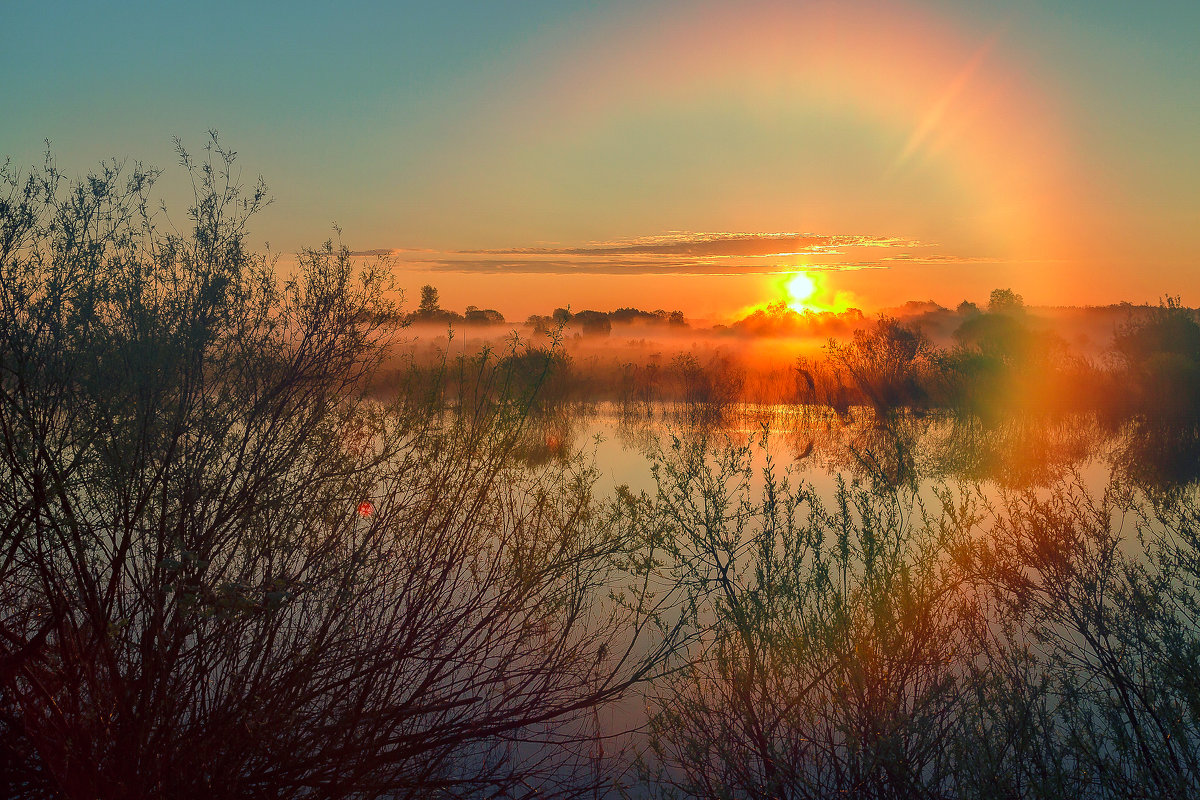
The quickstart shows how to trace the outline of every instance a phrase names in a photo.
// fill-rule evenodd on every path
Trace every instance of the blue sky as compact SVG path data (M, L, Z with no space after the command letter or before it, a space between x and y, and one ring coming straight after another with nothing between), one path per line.
M436 259L451 298L466 301L476 263L458 251L629 241L679 232L725 234L804 232L834 236L892 237L916 243L904 268L849 251L836 258L726 264L729 273L861 267L835 280L862 301L883 304L914 284L944 303L1005 280L1027 282L1026 295L1044 302L1151 300L1169 290L1200 303L1200 198L1200 3L1034 2L920 2L840 4L838 31L912 19L913 48L945 43L947 66L956 64L956 45L992 41L981 74L936 120L944 132L946 164L935 151L894 184L878 185L871 170L928 115L899 106L875 113L859 95L845 105L823 99L799 66L787 65L786 88L753 86L770 66L741 67L753 50L725 55L730 80L708 72L698 48L720 46L704 18L749 20L746 30L772 37L780 19L796 24L798 54L809 3L206 3L12 3L0 36L0 100L9 111L0 127L0 151L19 164L36 163L48 137L60 166L77 173L109 155L171 167L173 135L198 148L211 127L238 152L249 175L265 175L276 201L255 225L254 237L286 252L321 241L336 221L355 249L412 248L434 250L438 257L406 264L416 282ZM1069 254L1044 235L1006 238L981 228L1047 214L1045 188L1032 179L981 198L967 183L989 153L972 126L982 119L1010 126L1013 140L1045 128L1045 148L1031 137L1030 171L1053 151L1072 163L1059 210L1076 246ZM762 281L692 277L679 284L703 312L719 314L764 292ZM521 299L548 278L490 260L485 280ZM611 287L594 254L567 268L571 291L601 293ZM865 50L823 62L826 68L878 67ZM937 62L901 74L936 82ZM168 170L162 185L170 204L181 189ZM979 214L958 220L955 209L977 203ZM925 20L946 30L925 40ZM1051 263L1059 280L1036 282ZM1008 100L979 108L1004 91ZM646 289L664 292L664 278Z

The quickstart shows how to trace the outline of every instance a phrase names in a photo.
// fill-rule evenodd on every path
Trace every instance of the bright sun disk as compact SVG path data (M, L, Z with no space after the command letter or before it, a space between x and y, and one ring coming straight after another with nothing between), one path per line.
M799 313L810 308L807 302L813 295L817 288L814 279L804 272L797 272L788 279L785 289L788 297L788 306Z

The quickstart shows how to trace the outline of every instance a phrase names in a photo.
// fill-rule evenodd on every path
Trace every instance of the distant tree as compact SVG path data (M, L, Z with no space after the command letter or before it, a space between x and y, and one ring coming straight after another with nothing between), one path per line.
M988 310L992 313L1009 313L1021 311L1024 307L1024 302L1022 296L1016 293L1011 289L1006 288L1004 289L996 289L991 292L989 299Z
M1015 363L1024 359L1035 342L1032 330L1024 316L990 312L968 316L954 332L954 338L961 346L1006 363Z
M618 324L630 324L636 321L653 321L653 315L640 309L632 307L621 307L607 314L612 322Z
M440 311L439 298L439 292L433 285L426 285L422 286L420 303L418 309L418 314L425 316L434 316Z
M974 302L963 300L956 308L956 313L962 316L971 316L981 313L979 308Z
M572 315L571 322L580 326L584 334L591 335L607 335L611 332L612 324L607 314L603 312L584 310Z
M552 317L534 314L529 316L525 322L525 326L532 329L533 333L536 335L548 334L555 326L555 321Z
M501 313L493 309L479 309L474 306L468 306L465 313L464 318L466 323L478 325L499 325L504 323L505 319Z

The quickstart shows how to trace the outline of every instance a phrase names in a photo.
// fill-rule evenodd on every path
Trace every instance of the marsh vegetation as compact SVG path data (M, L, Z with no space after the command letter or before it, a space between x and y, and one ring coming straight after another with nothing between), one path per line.
M400 348L414 315L440 313L435 294L409 313L395 301L386 264L361 263L336 241L305 252L291 277L246 246L247 223L268 197L236 182L232 155L214 141L199 161L179 153L197 191L185 224L170 226L152 210L153 170L107 166L82 181L66 180L52 163L26 176L5 170L0 197L0 426L3 430L0 555L0 776L11 797L530 797L534 796L1052 798L1194 797L1200 788L1200 500L1195 479L1200 418L1200 323L1175 299L1128 316L1104 360L1081 360L1028 320L1015 294L997 293L987 311L965 309L952 343L937 346L919 329L885 316L766 378L724 353L588 364L552 336L415 359ZM640 477L603 461L595 431L623 444Z

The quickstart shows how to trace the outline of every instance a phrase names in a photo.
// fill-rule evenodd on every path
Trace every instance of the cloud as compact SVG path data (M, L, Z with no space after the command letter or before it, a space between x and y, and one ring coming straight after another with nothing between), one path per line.
M575 245L542 244L509 248L441 251L413 248L387 250L400 265L429 271L490 274L709 275L768 274L798 270L831 271L891 268L894 262L920 263L967 262L976 260L938 254L914 255L910 251L882 257L881 250L929 250L936 246L899 237L858 234L707 232L670 232L661 235ZM362 254L378 254L377 249Z
M379 248L364 250L352 251L348 254L353 257L364 257L393 256L405 253L436 253L441 251L426 248Z
M724 275L769 274L791 271L797 268L770 264L743 264L715 263L705 260L674 259L653 261L605 259L583 263L574 260L552 259L507 259L477 260L451 258L425 261L406 260L407 265L442 272L463 272L505 274L560 274L658 275L665 274L720 276ZM867 263L840 263L803 267L809 271L830 271L886 268L886 265Z
M673 232L657 236L588 244L574 247L540 247L463 251L467 255L562 255L585 256L641 255L650 256L683 255L697 257L763 257L826 253L845 247L875 247L920 246L917 242L891 237L852 235L825 235L809 233L708 233Z
M917 255L909 253L896 254L898 255L884 257L880 261L899 261L924 264L981 264L1004 263L1005 259L990 257L975 257L946 254L927 254Z

